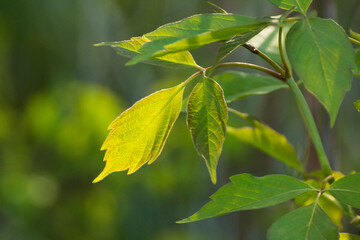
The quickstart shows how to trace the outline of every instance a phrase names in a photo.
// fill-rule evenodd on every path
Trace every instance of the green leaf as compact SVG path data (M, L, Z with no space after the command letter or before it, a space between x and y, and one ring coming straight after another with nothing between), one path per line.
M216 82L208 78L203 78L195 87L192 92L189 99L187 109L187 123L195 146L199 154L204 158L211 177L212 182L216 184L216 169L221 152L223 143L225 138L226 126L228 115L227 108L222 89Z
M221 47L218 52L216 62L220 62L229 55L247 42L252 38L262 31L262 28L244 35L237 36L225 42Z
M248 121L251 125L251 127L246 127L236 128L228 127L227 129L228 133L233 135L239 140L244 143L249 144L253 146L275 158L279 160L287 165L296 169L303 173L304 169L298 159L295 151L291 144L287 140L284 136L267 126L263 124L246 114L241 113L237 111L232 110L235 114L244 119Z
M266 94L279 89L284 88L288 88L287 84L286 84L278 79L271 77L255 74L233 71L228 71L215 76L213 80L217 81L224 91L225 98L227 102L231 102L248 96L255 95Z
M202 209L190 217L180 221L177 223L186 223L222 215L233 212L243 210L247 210L263 208L284 202L294 198L299 195L311 191L317 191L313 187L293 177L282 175L269 175L262 177L256 177L249 174L241 174L230 177L231 183L222 187L214 194L210 197L212 200L201 208Z
M121 55L132 58L136 57L140 54L139 49L146 43L151 41L145 37L134 37L129 40L122 41L116 42L106 42L97 44L94 46L109 46L113 48ZM189 51L183 51L179 52L160 57L154 58L156 59L146 61L145 63L160 65L169 65L173 66L180 65L189 66L197 68L200 68L196 63L193 58Z
M340 239L338 240L360 240L360 236L347 233L340 233Z
M288 56L293 67L301 80L303 80L306 88L315 95L324 106L330 114L331 126L334 125L339 108L345 94L350 88L352 77L351 69L355 69L354 52L346 34L340 26L332 20L317 18L309 18L299 22L292 27L287 36L286 45Z
M360 48L359 48L355 50L355 58L356 66L356 70L354 70L354 75L358 77L360 77Z
M329 189L327 189L335 198L342 202L360 209L360 173L356 173L358 174L352 174L344 177L336 181L330 185Z
M106 165L103 171L94 181L94 183L101 180L112 172L128 170L128 175L134 172L147 162L150 164L155 161L160 154L171 129L180 112L183 92L186 82L177 86L156 92L144 98L137 102L131 107L124 112L110 124L109 129L112 129L100 150L107 149L104 159Z
M288 10L294 7L296 7L296 9L295 10L304 14L305 16L306 14L306 12L310 5L312 1L313 0L269 0L271 3L280 8Z
M350 32L351 36L360 41L360 33L358 33L350 29Z
M359 113L360 111L360 100L359 100L355 102L354 101L354 105L358 111Z
M268 240L285 240L283 239L292 240L339 240L339 234L336 226L327 215L319 206L316 202L308 206L300 208L285 215L278 220L272 225L268 231Z
M130 65L150 58L162 56L166 54L187 50L191 50L218 41L228 39L236 35L248 33L252 31L256 31L269 25L269 21L261 21L255 18L233 14L223 14L216 13L212 14L200 14L172 23L164 25L153 31L143 36L152 41L145 44L139 49L140 55L136 57L127 64Z

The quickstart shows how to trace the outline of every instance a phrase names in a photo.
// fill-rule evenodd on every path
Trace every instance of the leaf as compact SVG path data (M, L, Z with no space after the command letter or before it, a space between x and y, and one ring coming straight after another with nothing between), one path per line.
M215 76L213 80L217 81L222 88L224 92L225 98L227 102L231 102L248 96L255 95L266 94L279 89L284 88L288 88L287 84L286 84L278 79L271 77L255 74L233 71L228 71Z
M220 62L229 55L247 42L252 38L262 31L262 27L261 29L259 29L243 35L237 36L225 42L221 47L218 52L216 62Z
M187 50L191 50L217 41L228 39L236 35L247 33L252 31L256 31L270 24L268 20L263 20L261 21L255 18L233 14L222 14L216 13L212 14L203 14L195 15L185 19L172 23L164 25L153 31L143 36L152 41L145 44L139 49L140 55L128 62L128 66L150 58L162 56L166 54Z
M232 111L237 115L242 118L248 121L251 125L251 127L246 127L236 128L228 127L227 129L228 133L234 135L238 141L239 140L244 143L249 144L277 159L289 166L295 168L304 174L304 170L298 159L295 151L291 144L287 140L284 136L267 126L263 124L251 117L245 114L241 113L237 111Z
M360 173L356 173L358 174L352 174L344 177L338 180L331 184L329 188L327 190L337 199L342 202L352 206L360 209Z
M145 37L134 37L129 40L122 41L116 42L106 42L97 44L94 46L109 46L113 48L121 55L132 58L136 57L140 54L139 49L146 43L150 41ZM189 51L182 51L176 53L165 55L167 56L158 57L155 59L146 61L146 63L154 64L169 65L174 66L178 64L180 65L189 66L197 68L202 68L197 65Z
M356 66L356 70L354 70L354 75L358 77L360 77L360 48L359 48L355 50L355 58Z
M256 177L249 174L240 174L230 177L231 183L222 187L214 194L209 198L213 199L205 205L196 213L190 217L180 221L177 223L186 223L222 215L233 212L243 210L259 209L278 204L289 200L303 193L316 190L309 185L293 177L282 175L269 175L262 177Z
M350 32L351 36L360 41L360 33L358 33L350 29Z
M112 129L100 150L107 149L104 159L106 165L103 171L94 181L94 183L99 181L111 173L117 171L123 171L128 169L128 175L139 169L144 163L152 164L160 154L171 129L180 112L182 96L186 82L177 86L156 92L144 98L137 102L130 108L125 111L109 125L109 129Z
M340 239L338 240L360 240L360 236L347 233L340 233Z
M204 158L211 177L212 182L216 184L216 169L221 152L223 143L225 138L226 124L228 117L227 107L221 87L214 81L208 78L203 78L195 87L192 92L189 99L187 109L187 123L195 146L199 154Z
M295 10L304 14L305 16L306 14L306 12L310 5L312 1L313 0L269 0L271 3L280 8L288 10L294 7L296 7L296 9Z
M339 108L344 96L345 92L349 90L352 78L351 70L355 68L354 56L354 52L346 34L340 26L332 20L317 18L309 18L298 22L292 27L287 36L286 45L288 56L293 67L301 80L303 80L306 88L315 95L324 106L330 114L331 126L334 125Z
M360 111L360 100L356 100L358 101L354 102L354 105L358 111L359 113Z
M283 216L272 225L268 231L268 240L285 240L283 239L292 240L338 240L339 238L337 227L331 220L327 215L319 206L316 202L306 207L302 207Z

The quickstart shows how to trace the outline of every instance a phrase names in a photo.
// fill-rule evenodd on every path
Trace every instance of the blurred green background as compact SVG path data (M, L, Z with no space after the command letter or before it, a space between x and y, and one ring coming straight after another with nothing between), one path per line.
M128 177L125 172L112 174L98 184L90 183L104 167L103 154L99 149L108 132L107 127L113 119L136 101L156 90L176 85L191 74L191 70L166 69L144 64L128 67L123 66L128 59L118 56L111 48L95 48L92 44L104 41L124 40L150 31L163 24L181 19L197 13L210 13L214 9L203 0L63 0L59 1L39 0L2 0L0 6L0 239L34 240L61 239L139 239L144 240L211 239L265 239L266 229L293 205L285 204L264 210L236 213L197 223L180 225L174 222L197 211L214 191L227 182L232 174L248 172L259 176L270 173L293 173L281 164L252 148L240 144L228 135L218 167L218 185L212 186L204 161L197 155L186 127L184 114L180 115L160 157L154 164L142 168ZM354 169L360 171L360 115L351 103L360 98L360 79L354 79L352 91L346 95L335 128L329 129L328 113L307 93L307 97L313 110L330 159L336 169L347 173ZM242 111L251 113L287 136L299 153L299 157L309 157L309 169L318 169L313 149L308 147L308 139L292 97L285 89L265 96L252 96L232 105ZM318 0L311 6L320 16L334 18L346 29L360 30L360 5L358 0ZM231 12L258 17L282 13L265 0L213 0L219 5ZM194 51L195 58L200 65L207 66L213 63L218 44ZM243 50L239 50L232 59L264 64Z

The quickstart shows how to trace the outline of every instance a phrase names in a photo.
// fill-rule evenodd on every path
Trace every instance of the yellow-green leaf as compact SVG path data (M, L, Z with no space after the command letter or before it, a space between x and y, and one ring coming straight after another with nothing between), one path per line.
M354 101L354 105L359 112L360 112L360 100L359 100L355 102Z
M294 7L296 7L296 9L295 10L300 12L304 14L305 15L307 10L309 7L312 1L313 0L269 0L271 3L279 7L280 8L288 10Z
M360 236L347 233L340 233L340 239L338 240L360 240Z
M139 50L144 44L151 41L145 37L134 37L129 40L122 41L116 42L106 42L97 44L94 46L109 46L113 48L121 55L128 57L133 58L141 54ZM197 68L200 68L196 63L193 58L189 51L183 51L174 53L159 57L149 60L145 61L145 63L160 65L169 65L173 66L178 65L189 66Z
M212 182L216 184L216 169L221 152L223 143L225 138L226 124L228 116L227 107L221 87L214 81L204 77L194 88L189 98L187 110L187 123L195 146L199 154L204 158L211 177Z
M132 107L128 109L110 124L109 128L111 130L101 149L106 151L104 159L106 165L103 171L93 182L97 182L101 180L112 172L128 170L128 175L134 172L147 162L150 164L155 161L161 152L171 129L180 112L183 92L186 82L177 86L159 91L152 94L135 103Z
M249 122L251 125L251 127L244 127L238 128L228 127L227 129L228 133L233 135L240 141L251 145L257 148L275 158L279 160L287 165L296 169L301 172L305 172L301 164L298 159L295 151L291 144L287 141L286 137L277 132L269 127L263 124L246 114L244 114L234 110L232 110L235 114Z

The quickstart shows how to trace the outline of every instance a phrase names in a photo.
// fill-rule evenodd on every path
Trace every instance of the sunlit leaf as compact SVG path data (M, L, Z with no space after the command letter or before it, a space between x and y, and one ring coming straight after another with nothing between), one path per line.
M236 111L234 113L245 120L250 123L251 127L246 127L236 128L228 127L227 129L228 133L234 135L236 139L240 141L251 145L279 160L287 165L296 169L301 172L305 172L303 168L297 157L296 153L294 149L284 136L253 118L246 114L241 113Z
M355 69L354 52L346 34L340 26L332 20L313 17L303 20L294 25L288 33L286 41L286 47L288 55L294 69L309 91L313 93L324 106L330 114L331 126L334 125L339 108L345 94L350 88L352 77L351 69Z
M300 12L304 14L305 15L307 10L309 7L312 1L313 0L269 0L271 3L280 8L288 10L294 7L296 7L296 9L295 10Z
M161 152L171 129L180 112L183 92L186 82L172 88L161 90L150 95L137 102L130 108L124 112L110 124L109 128L111 130L101 149L106 151L104 159L106 165L103 171L93 182L98 182L111 173L117 171L123 171L128 169L128 175L134 172L147 162L150 164L155 161Z
M228 71L215 76L213 80L217 81L222 88L224 92L225 98L227 102L231 102L248 96L253 95L266 94L279 89L284 88L288 88L288 85L278 79L271 77L256 74L240 72L236 71Z
M224 97L221 87L214 81L208 78L203 78L194 88L189 98L187 110L187 123L195 146L199 154L204 158L210 174L213 183L216 184L216 169L221 152L223 143L225 138L226 124L228 116L226 103Z
M316 190L309 185L293 177L282 175L269 175L262 177L256 177L249 174L241 174L230 177L231 183L222 187L214 194L210 198L213 200L203 206L199 211L190 217L180 221L177 223L186 223L222 215L233 212L243 210L247 210L263 208L281 203L289 200L303 193Z
M347 233L340 233L340 239L338 240L360 240L360 236Z
M325 212L321 208L316 202L306 207L302 207L283 216L272 225L268 231L268 240L285 240L283 239L292 240L339 240L339 234L336 226Z
M331 184L329 188L328 189L331 194L337 199L342 202L350 205L360 209L360 173L356 173L358 174L351 174L340 179Z
M223 14L216 13L212 14L200 14L172 23L164 25L154 31L144 35L148 39L151 41L143 45L139 50L140 54L129 62L128 65L134 64L138 62L143 61L149 58L162 56L166 54L186 50L190 50L221 40L225 40L237 35L251 32L263 28L269 24L268 20L263 20L261 21L255 18L233 14Z
M121 55L132 58L136 57L140 54L139 49L146 43L150 41L145 37L134 37L129 40L122 41L116 42L106 42L95 45L98 46L109 46L113 48ZM171 54L170 54L150 60L147 60L145 63L165 65L169 65L174 66L178 64L186 66L191 66L196 68L200 68L195 62L190 52L186 51L183 51Z
M351 36L360 41L360 33L358 33L350 29L350 32Z
M360 112L360 100L359 100L355 102L354 101L354 105L359 112Z

